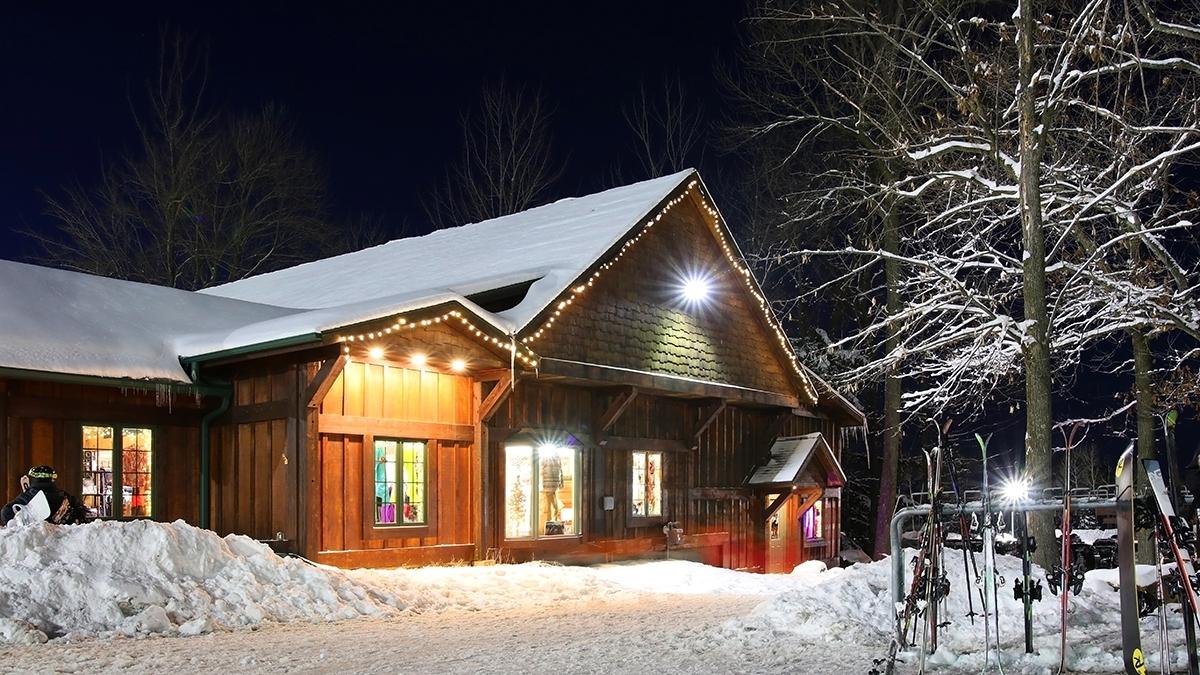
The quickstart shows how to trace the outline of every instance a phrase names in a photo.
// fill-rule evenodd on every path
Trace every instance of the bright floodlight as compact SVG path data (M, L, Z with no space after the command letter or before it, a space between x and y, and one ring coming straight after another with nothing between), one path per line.
M456 358L451 361L451 369L453 372L460 373L466 371L466 361L461 358Z
M684 298L690 303L696 303L701 302L707 299L711 291L709 280L702 276L691 276L685 280L682 290Z
M410 361L412 365L418 368L424 367L426 363L426 356L423 354L418 352L414 353L410 356Z
M1027 479L1021 479L1011 479L1003 482L1000 487L1001 499L1008 503L1016 503L1028 500L1030 489Z
M368 354L371 359L378 360L384 356L384 352L383 348L378 346L374 346L369 349Z

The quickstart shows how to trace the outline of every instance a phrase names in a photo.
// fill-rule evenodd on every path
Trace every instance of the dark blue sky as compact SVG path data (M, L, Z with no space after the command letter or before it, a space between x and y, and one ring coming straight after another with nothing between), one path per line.
M275 2L25 4L6 8L0 27L0 258L21 259L32 251L19 229L46 227L41 190L53 192L72 180L92 184L104 162L131 145L134 128L129 104L142 105L146 80L157 68L159 32L165 25L205 41L210 51L209 102L250 111L269 101L284 105L331 175L331 190L338 213L377 213L395 228L407 220L411 231L424 228L419 199L459 149L458 115L473 103L482 84L504 77L513 82L540 86L555 108L555 146L569 163L555 196L599 189L628 144L619 107L634 95L639 82L677 73L715 118L722 110L713 64L729 57L735 46L741 3L733 2L604 2L587 9L583 3L431 3L439 8L405 2L304 4Z

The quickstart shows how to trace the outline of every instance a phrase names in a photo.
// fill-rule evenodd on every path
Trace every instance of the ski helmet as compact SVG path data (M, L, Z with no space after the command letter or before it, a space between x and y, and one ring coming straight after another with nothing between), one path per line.
M26 475L34 482L43 481L53 481L57 479L57 473L53 468L47 465L39 465L30 468Z

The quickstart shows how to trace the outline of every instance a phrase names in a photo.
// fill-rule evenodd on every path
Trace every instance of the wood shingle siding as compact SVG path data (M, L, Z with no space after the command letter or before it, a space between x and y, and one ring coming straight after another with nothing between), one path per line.
M733 271L699 211L687 202L673 209L656 227L592 288L563 312L551 329L534 344L541 356L661 373L785 394L794 393L792 383L780 362L779 348L763 326L763 317ZM712 292L707 302L689 306L680 299L681 286L686 275L702 273L711 276Z

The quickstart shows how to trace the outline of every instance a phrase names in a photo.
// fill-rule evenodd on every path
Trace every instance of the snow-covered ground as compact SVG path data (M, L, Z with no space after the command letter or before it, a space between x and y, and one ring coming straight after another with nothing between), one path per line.
M820 564L807 564L790 575L754 575L679 561L659 561L585 568L541 564L342 571L277 557L265 547L244 537L221 537L182 523L132 522L0 530L0 670L22 672L170 671L357 672L866 672L886 651L891 637L887 561L826 572ZM1090 573L1082 595L1072 598L1070 661L1075 672L1121 672L1115 573ZM1058 660L1058 604L1053 596L1035 606L1036 656L1022 656L1019 605L1010 592L1020 561L1001 557L1001 633L1008 672L1044 672ZM977 672L982 662L983 622L969 623L963 565L947 551L952 589L940 648L930 662L942 672ZM1157 668L1157 619L1143 622L1144 645L1152 670ZM915 654L902 654L898 672L914 671ZM1183 636L1178 616L1170 616L1178 640ZM1184 655L1179 648L1172 661L1181 667Z

